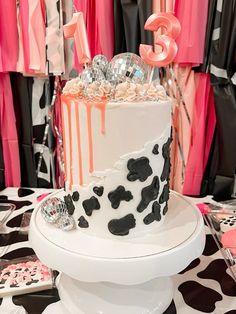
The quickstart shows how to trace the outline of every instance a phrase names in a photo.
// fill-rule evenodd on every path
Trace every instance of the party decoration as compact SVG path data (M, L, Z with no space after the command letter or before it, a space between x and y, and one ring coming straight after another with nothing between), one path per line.
M108 81L112 84L116 85L123 82L128 81L130 81L134 83L139 83L143 84L147 81L148 71L149 71L149 67L140 57L135 54L131 53L122 53L117 55L111 60L111 61L108 66L108 68L106 73L106 77Z
M45 221L51 224L53 224L57 227L65 231L67 231L71 230L75 228L75 222L73 217L69 215L66 203L64 202L60 199L56 197L52 197L43 202L41 206L41 213Z
M81 74L81 80L85 85L93 83L94 81L98 81L105 80L105 77L102 71L103 70L101 70L97 68L89 67L85 69L84 69Z
M152 46L148 45L141 44L139 51L142 58L146 63L155 67L164 67L171 63L174 59L177 53L177 45L175 41L180 32L181 28L180 23L174 15L170 13L160 13L156 14L152 14L148 19L145 24L144 29L155 32L160 28L165 28L164 34L159 34L155 38L155 44L162 46L162 51L159 53L155 53Z
M106 73L108 65L108 63L107 58L103 55L96 55L93 59L92 64L93 68L97 68L101 70L102 72Z
M70 38L74 37L74 40L78 57L79 63L84 64L89 63L91 62L91 58L89 46L88 41L85 24L83 14L82 12L78 12L73 14L72 20L67 24L63 26L65 39L66 38Z
M66 213L67 209L66 208L66 204L59 199L54 197L49 199L42 203L41 210L42 215L47 222L52 224L56 223L63 214Z
M58 227L64 231L69 231L74 229L75 227L75 221L73 217L71 216L63 216L59 219L58 223Z

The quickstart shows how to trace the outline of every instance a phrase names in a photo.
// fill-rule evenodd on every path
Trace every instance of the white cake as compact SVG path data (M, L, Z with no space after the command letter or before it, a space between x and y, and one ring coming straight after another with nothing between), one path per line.
M63 140L65 158L66 186L66 202L70 212L76 220L78 230L95 236L110 238L124 236L124 238L135 237L154 231L161 226L168 208L169 186L169 170L170 164L169 153L171 126L171 103L161 86L155 86L157 94L156 100L137 100L137 97L133 97L132 101L119 100L106 102L104 97L98 101L92 102L76 96L66 88L62 96ZM88 123L89 109L91 107L91 129ZM101 118L105 113L105 121ZM90 139L92 139L92 145L89 145ZM91 133L89 138L89 129Z

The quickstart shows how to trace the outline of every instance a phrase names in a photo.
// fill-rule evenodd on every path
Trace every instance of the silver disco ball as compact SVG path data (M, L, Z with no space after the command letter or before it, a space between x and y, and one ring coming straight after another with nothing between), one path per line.
M97 68L101 70L105 73L107 71L108 63L107 58L103 55L97 55L93 58L92 63L93 68Z
M43 202L41 206L41 212L44 219L49 223L54 224L58 221L60 217L68 214L65 202L56 197L52 197Z
M85 69L84 69L81 74L81 81L85 84L87 85L93 83L91 82L105 80L105 77L102 71L103 70L101 70L97 68L89 67Z
M117 55L110 61L106 74L106 79L112 84L116 85L123 82L128 81L135 83L140 83L142 84L147 82L148 73L149 71L149 67L138 55L131 53L122 53Z

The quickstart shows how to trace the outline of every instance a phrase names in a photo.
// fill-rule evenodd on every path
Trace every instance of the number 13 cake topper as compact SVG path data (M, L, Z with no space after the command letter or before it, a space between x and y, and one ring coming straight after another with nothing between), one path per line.
M149 45L141 44L139 49L140 55L145 62L152 66L157 67L164 67L171 63L174 59L177 53L178 48L175 40L178 36L180 32L181 28L180 22L178 20L173 14L169 13L160 13L156 14L152 14L147 20L144 27L145 29L150 31L157 32L160 28L164 29L164 33L157 36L155 36L155 45L158 45L162 47L162 51L158 53L154 52L153 46Z

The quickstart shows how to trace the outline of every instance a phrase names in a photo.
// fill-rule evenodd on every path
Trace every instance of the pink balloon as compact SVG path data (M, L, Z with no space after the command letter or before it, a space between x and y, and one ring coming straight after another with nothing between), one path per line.
M174 59L177 53L178 48L175 40L179 34L181 29L180 23L176 17L170 13L160 13L156 14L152 14L148 19L145 24L144 29L155 32L160 28L164 29L164 34L159 34L155 39L155 45L158 45L162 47L162 51L159 53L154 52L152 45L145 45L141 44L139 50L141 58L147 63L153 66L158 67L163 67L171 63Z
M82 12L78 12L73 14L72 20L67 24L63 26L64 34L65 38L69 38L74 37L74 39L78 56L79 63L83 64L91 62L91 56L88 41L86 29L83 14Z

